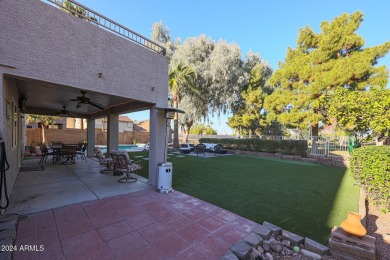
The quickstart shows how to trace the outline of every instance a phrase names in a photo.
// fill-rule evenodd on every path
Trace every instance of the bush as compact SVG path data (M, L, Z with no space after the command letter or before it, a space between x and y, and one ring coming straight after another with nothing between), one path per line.
M364 187L368 194L369 198L381 207L382 211L386 212L390 211L390 146L364 146L366 147L361 147L353 151L350 162L352 172L356 180Z
M206 138L202 138L198 141L201 143L209 143L222 144L223 147L227 149L234 149L248 151L261 152L276 153L280 153L294 155L307 156L307 140L277 140L255 139L226 139Z

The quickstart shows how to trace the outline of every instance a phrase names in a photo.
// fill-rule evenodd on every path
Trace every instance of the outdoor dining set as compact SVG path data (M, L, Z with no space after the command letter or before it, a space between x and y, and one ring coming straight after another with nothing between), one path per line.
M52 141L50 146L48 148L44 142L39 142L38 145L41 151L41 158L39 163L46 162L48 157L52 155L52 160L53 164L59 163L62 164L76 164L76 159L79 155L81 159L87 161L86 151L88 144L86 143L69 144L65 144L60 141Z

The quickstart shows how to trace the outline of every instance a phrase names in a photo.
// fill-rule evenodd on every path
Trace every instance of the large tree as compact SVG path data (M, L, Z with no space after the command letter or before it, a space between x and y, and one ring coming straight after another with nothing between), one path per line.
M152 40L161 45L166 49L166 54L164 55L170 59L175 50L177 44L179 44L179 39L178 39L174 41L171 40L170 31L168 27L163 25L162 21L153 24L151 30L151 36Z
M371 47L363 48L365 42L363 38L356 33L363 20L363 14L358 11L350 15L344 14L330 22L326 21L321 23L321 31L317 35L309 26L300 29L296 49L288 48L285 60L279 64L279 69L274 73L269 82L276 91L265 101L269 119L276 119L280 122L294 127L307 128L311 126L313 136L318 135L318 122L328 123L329 117L326 109L332 101L332 97L338 89L344 88L350 90L365 90L369 87L382 87L386 85L388 75L385 66L376 66L378 59L386 54L390 48L390 42Z
M195 86L194 81L195 83L195 74L192 68L184 65L180 62L169 74L169 80L168 85L173 98L173 105L177 109L180 102L180 96L182 92L190 93L191 91L196 92ZM179 148L179 144L178 125L179 127L178 118L178 113L175 113L174 122L174 127L173 148Z
M182 63L193 68L196 74L195 81L195 87L198 91L197 95L191 91L183 93L182 100L179 105L179 108L184 110L187 114L179 115L179 122L182 127L184 135L188 134L192 126L195 122L208 117L207 115L224 113L229 110L239 94L242 85L247 83L248 77L242 67L241 54L240 47L236 44L229 43L221 40L217 42L204 35L199 36L186 39L183 43L177 46L176 50L172 56L170 67L175 68L178 64Z
M269 124L266 118L266 114L263 108L264 106L264 101L266 96L272 93L272 90L266 83L272 73L271 67L264 61L260 57L260 55L249 52L244 66L245 71L249 74L249 82L247 85L243 85L240 95L232 108L233 116L228 118L228 125L232 128L239 132L240 135L245 134L253 135L258 134L263 134L263 131Z

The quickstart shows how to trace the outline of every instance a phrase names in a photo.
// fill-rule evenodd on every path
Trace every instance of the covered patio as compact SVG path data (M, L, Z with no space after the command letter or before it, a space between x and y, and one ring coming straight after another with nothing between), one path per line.
M11 214L26 215L30 214L83 202L106 198L112 196L136 192L142 190L152 189L151 185L147 184L148 180L140 176L136 176L137 180L135 183L123 184L117 182L118 177L111 174L101 174L99 164L95 158L90 158L86 161L78 158L76 164L69 165L53 164L50 159L45 163L38 165L39 159L24 160L21 167L24 171L19 173L12 195L10 199L10 204L7 210L7 214Z
M85 172L88 167L92 172L89 177L93 176L95 167L88 165L84 170L79 162L74 166L62 166L55 181L50 173L54 166L48 164L36 179L18 170L26 163L23 159L26 143L25 124L26 114L58 116L66 116L87 119L87 136L85 141L88 143L87 156L94 156L93 149L95 145L95 119L107 117L107 150L118 150L118 123L120 114L144 110L150 110L150 139L149 166L148 184L153 186L157 185L157 165L164 161L166 122L163 111L156 109L166 107L168 100L168 61L165 55L165 49L152 41L86 7L80 7L89 12L87 19L73 15L65 10L59 1L22 0L18 1L5 0L0 2L0 14L5 24L0 31L0 43L2 50L0 65L0 135L10 167L7 171L7 195L25 200L39 201L37 194L45 194L44 184L53 181L60 186L68 187L68 195L69 201L78 202L110 195L94 190L101 179L94 180L94 184L88 183ZM18 189L15 182L26 177L25 189ZM32 198L23 198L23 192L30 189ZM74 188L77 189L81 199L70 191ZM2 205L7 204L4 195L1 199ZM1 213L11 212L11 207ZM16 204L14 204L12 210L16 213ZM53 203L52 207L63 206ZM89 20L92 15L95 19ZM79 3L70 1L75 5Z

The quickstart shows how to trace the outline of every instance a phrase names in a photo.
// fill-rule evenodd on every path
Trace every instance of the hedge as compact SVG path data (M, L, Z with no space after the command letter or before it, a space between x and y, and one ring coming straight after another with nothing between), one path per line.
M308 145L306 140L278 140L256 139L228 139L206 138L199 139L199 143L209 143L222 144L223 147L227 149L235 149L239 150L261 152L274 153L278 153L294 155L299 155L305 157L307 156L307 149Z
M370 199L380 206L382 211L386 212L390 211L390 146L365 146L354 150L350 160L350 166L355 178L361 186L363 186L367 192Z

